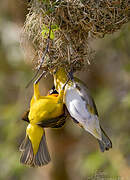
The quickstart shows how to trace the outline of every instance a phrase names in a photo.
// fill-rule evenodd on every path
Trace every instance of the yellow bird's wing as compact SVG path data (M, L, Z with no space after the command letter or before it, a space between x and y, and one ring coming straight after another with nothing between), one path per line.
M49 119L45 119L42 121L37 123L37 125L41 126L39 127L48 128L48 127L55 128L61 128L63 125L64 127L64 125L66 121L67 116L65 113L55 118ZM25 112L22 118L22 120L27 121L29 124L29 117L28 119L29 110L26 112Z
M31 110L27 110L24 114L23 113L22 120L29 122L29 117L28 119L29 111Z
M64 125L66 121L67 116L64 112L63 114L55 118L49 119L45 119L42 121L35 124L39 125L40 127L49 128L47 127L56 128L61 128L63 125L64 127ZM29 109L27 112L25 112L22 118L22 120L27 121L29 123L30 122L28 116L28 115L30 111Z
M48 128L46 127L57 128L61 128L63 125L64 127L64 125L66 121L67 116L65 113L55 118L47 119L45 120L44 118L44 121L38 122L37 125L39 125L41 127Z
M47 119L50 119L55 118L63 114L64 113L63 108L63 103L59 103L58 104L57 99L43 98L45 99L40 99L34 102L32 106L30 106L30 110L29 117L30 122L37 124L39 122L43 121Z

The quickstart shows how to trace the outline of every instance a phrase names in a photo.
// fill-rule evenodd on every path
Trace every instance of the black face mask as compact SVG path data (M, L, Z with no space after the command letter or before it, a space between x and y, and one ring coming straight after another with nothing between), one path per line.
M53 94L60 94L56 91L55 86L53 86L49 93L50 95Z

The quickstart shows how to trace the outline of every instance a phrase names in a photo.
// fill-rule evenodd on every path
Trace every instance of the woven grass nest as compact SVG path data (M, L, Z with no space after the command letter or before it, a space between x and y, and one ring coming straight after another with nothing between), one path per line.
M44 62L41 67L41 69L46 71L58 66L65 66L68 68L70 67L76 70L80 70L88 64L90 63L93 56L93 51L90 47L89 43L90 39L99 38L103 38L107 34L111 34L120 29L123 24L127 23L129 19L128 10L128 0L32 0L29 4L29 9L24 26L23 35L24 39L28 40L32 43L34 52L33 62L36 69L39 67L41 57L45 50L47 45L47 38L50 30L51 31L50 36L49 48L48 52L45 57ZM26 45L22 39L24 48L26 49Z

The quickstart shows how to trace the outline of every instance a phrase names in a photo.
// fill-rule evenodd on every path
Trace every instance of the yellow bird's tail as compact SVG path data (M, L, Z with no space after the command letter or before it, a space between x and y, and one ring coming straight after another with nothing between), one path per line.
M26 165L33 167L37 167L45 165L49 163L51 159L49 154L47 145L46 140L44 129L37 126L35 124L33 128L33 126L29 124L27 129L27 133L25 139L21 145L20 148L20 150L22 153L20 160L20 162ZM39 130L40 128L40 132L38 132Z

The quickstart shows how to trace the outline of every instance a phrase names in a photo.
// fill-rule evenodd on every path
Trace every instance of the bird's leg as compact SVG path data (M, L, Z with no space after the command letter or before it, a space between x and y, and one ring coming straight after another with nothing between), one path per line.
M72 67L69 73L68 71L68 75L74 86L75 87L76 87L76 83L75 83L73 75L73 72Z
M38 99L40 97L39 86L39 82L41 79L46 73L47 72L43 71L36 81L34 83L34 99Z
M33 87L34 85L34 97L33 95L34 99L35 100L39 99L40 95L39 88L39 83L34 83Z
M60 91L58 98L58 102L61 103L63 103L63 98L65 86L67 85L70 79L70 78L69 76L67 80Z
M73 72L72 68L68 74L69 78L73 81L74 81Z

